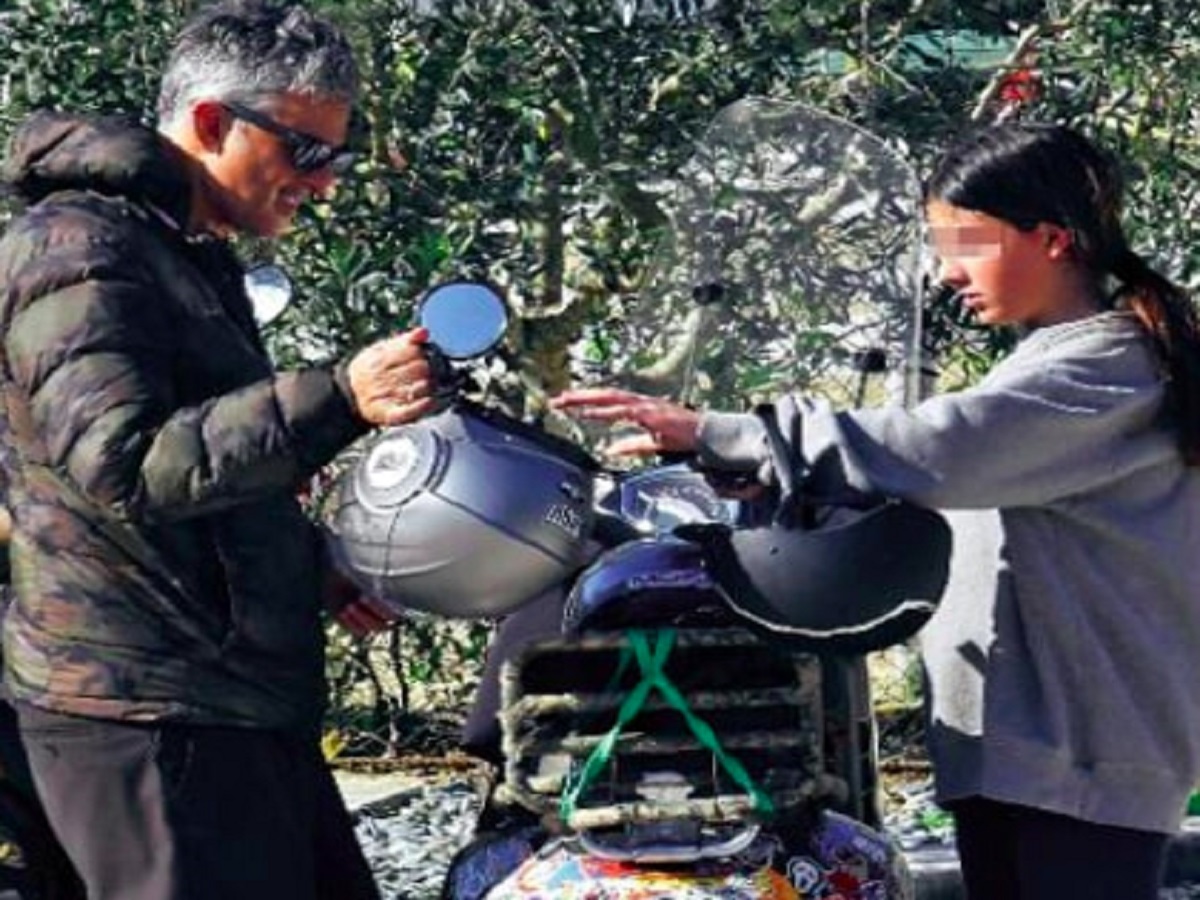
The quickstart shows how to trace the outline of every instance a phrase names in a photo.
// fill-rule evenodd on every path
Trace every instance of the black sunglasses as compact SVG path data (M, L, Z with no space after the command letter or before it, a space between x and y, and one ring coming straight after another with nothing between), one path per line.
M354 155L348 145L334 146L318 138L283 125L266 115L240 103L225 101L223 105L233 117L247 122L279 138L287 149L292 166L300 173L311 173L330 167L337 175L348 171L354 160Z

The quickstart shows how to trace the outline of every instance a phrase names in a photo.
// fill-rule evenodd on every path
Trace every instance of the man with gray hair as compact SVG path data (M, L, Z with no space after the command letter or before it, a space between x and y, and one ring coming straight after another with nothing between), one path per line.
M342 32L301 7L260 0L229 1L206 7L185 26L165 67L156 131L125 119L39 112L15 133L2 175L24 208L0 241L0 387L4 391L0 439L15 461L11 475L13 603L4 625L5 677L46 816L94 900L375 898L379 896L318 745L325 696L322 606L357 630L384 624L370 600L340 590L316 530L295 500L297 486L367 428L409 422L430 410L432 385L419 330L378 342L336 366L276 373L265 354L244 286L244 270L226 241L236 234L275 237L289 228L300 205L331 192L347 153L345 143L359 75Z

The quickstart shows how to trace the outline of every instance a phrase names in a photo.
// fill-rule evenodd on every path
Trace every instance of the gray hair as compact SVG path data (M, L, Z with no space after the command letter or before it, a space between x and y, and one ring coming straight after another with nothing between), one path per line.
M206 97L247 102L257 97L289 93L353 102L358 92L359 74L350 43L339 27L294 3L280 3L269 0L223 0L206 7L186 23L178 37L165 65L158 102L159 127L169 127L193 100Z

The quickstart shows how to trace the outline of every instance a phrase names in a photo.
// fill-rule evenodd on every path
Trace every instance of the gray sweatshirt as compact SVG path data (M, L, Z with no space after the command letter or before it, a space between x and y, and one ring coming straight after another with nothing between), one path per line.
M1186 469L1162 417L1163 381L1152 353L1136 322L1126 314L1107 313L1033 332L975 388L933 398L913 408L836 411L804 399L785 397L776 406L794 451L852 484L946 511L955 539L949 586L939 610L920 635L929 688L930 744L941 802L975 795L1030 806L1100 823L1161 832L1177 830L1187 795L1200 774L1200 469ZM752 415L708 413L700 425L700 460L714 468L770 470L760 425Z

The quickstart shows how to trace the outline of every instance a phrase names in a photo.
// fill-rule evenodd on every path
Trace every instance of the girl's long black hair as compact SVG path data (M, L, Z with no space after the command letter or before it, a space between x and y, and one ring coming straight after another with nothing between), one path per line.
M1100 288L1111 278L1118 286L1108 297L1113 308L1128 309L1136 316L1154 344L1168 380L1167 401L1185 462L1190 466L1200 465L1200 324L1194 304L1186 292L1156 270L1128 245L1121 222L1124 182L1117 161L1078 132L1058 124L1008 123L979 130L963 139L942 156L924 187L925 202L936 200L1001 219L1025 231L1045 222L1070 230L1077 259L1092 271Z

